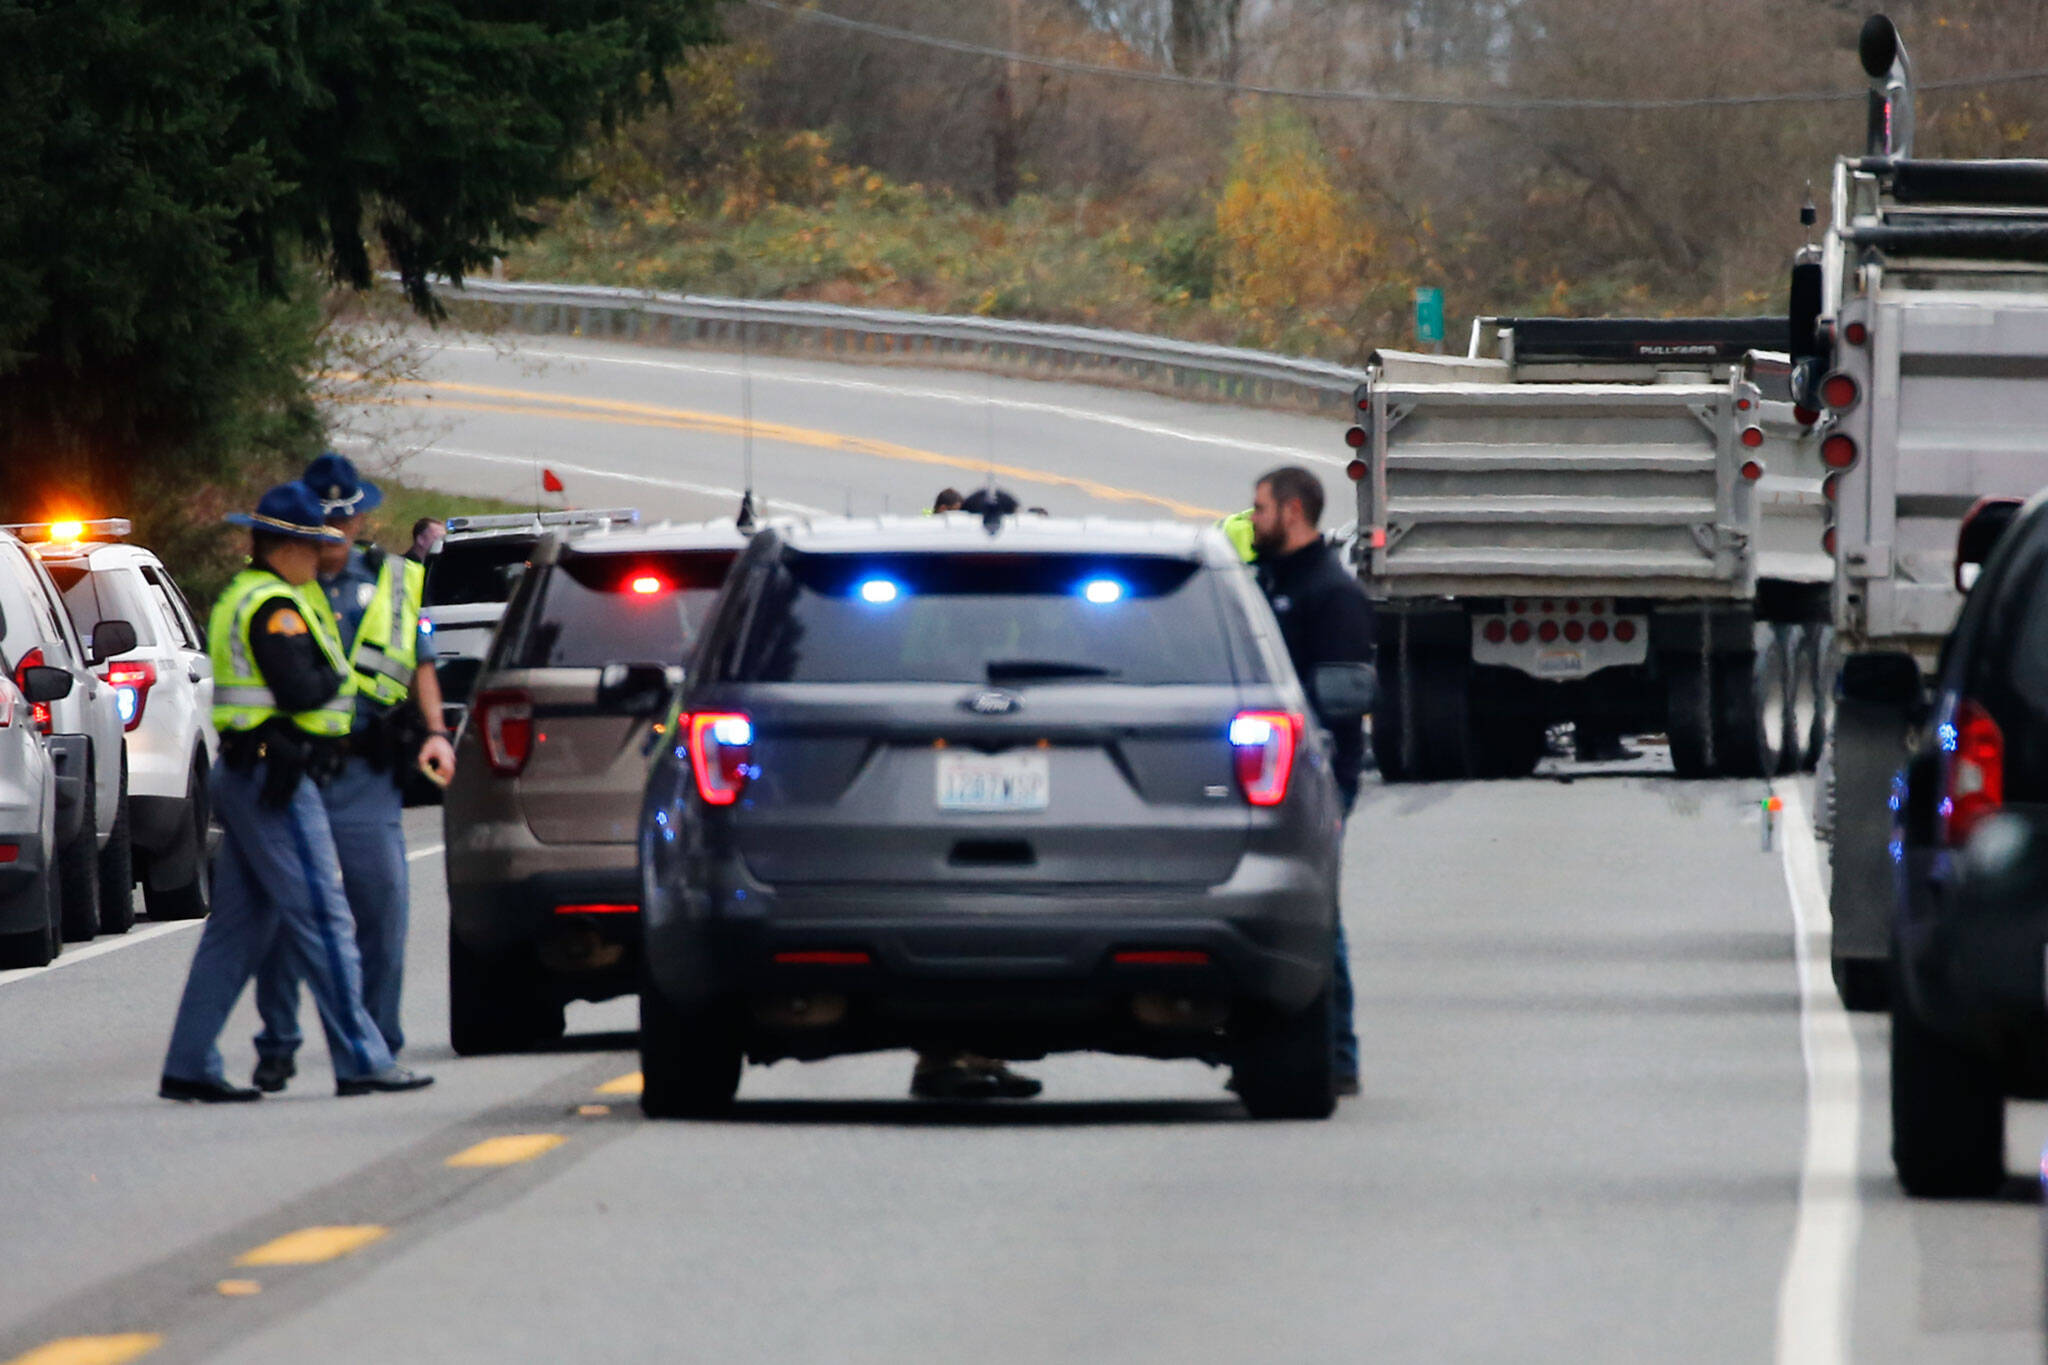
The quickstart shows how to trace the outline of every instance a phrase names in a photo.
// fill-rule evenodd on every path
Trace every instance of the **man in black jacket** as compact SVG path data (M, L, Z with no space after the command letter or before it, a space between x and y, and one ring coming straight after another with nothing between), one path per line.
M1258 578L1279 623L1295 670L1308 686L1319 664L1374 661L1374 611L1356 578L1345 569L1336 551L1325 543L1318 526L1325 502L1322 484L1308 469L1287 465L1269 472L1257 482L1251 517ZM1333 985L1333 1045L1339 1094L1358 1094L1359 1063L1347 945L1340 914ZM1317 721L1333 735L1333 770L1347 811L1357 799L1365 753L1365 734L1359 720L1337 721L1319 713Z

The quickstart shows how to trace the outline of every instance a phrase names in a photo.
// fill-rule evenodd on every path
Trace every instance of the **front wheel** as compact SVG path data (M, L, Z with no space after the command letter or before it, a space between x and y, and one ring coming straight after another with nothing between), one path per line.
M1235 1062L1234 1087L1246 1111L1255 1119L1326 1119L1336 1108L1331 991L1327 988L1311 1005L1296 1014L1277 1017L1244 1044Z
M640 1002L643 1113L650 1118L716 1117L729 1111L736 1097L744 1062L743 1046L734 1016L728 1008L714 1006L693 1011L677 1010L649 974L643 974Z

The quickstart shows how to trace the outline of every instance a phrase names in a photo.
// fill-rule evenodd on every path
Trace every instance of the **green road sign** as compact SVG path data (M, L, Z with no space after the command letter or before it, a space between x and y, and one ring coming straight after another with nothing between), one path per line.
M1445 337L1445 321L1443 291L1436 287L1417 287L1414 292L1415 329L1418 342L1441 343Z

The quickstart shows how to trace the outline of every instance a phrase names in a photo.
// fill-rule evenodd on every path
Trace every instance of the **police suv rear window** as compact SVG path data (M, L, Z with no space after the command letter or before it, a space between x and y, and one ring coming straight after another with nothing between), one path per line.
M110 569L94 572L84 562L45 561L45 567L64 597L66 608L81 637L88 642L97 624L105 620L127 620L135 629L138 646L153 646L156 642L154 609L142 598L143 588L139 575L128 569Z
M1042 685L1104 681L1128 684L1229 684L1235 681L1224 615L1214 584L1197 563L1155 556L1003 553L872 555L787 552L766 574L733 670L737 680L768 682L929 682Z
M448 541L428 560L422 600L426 606L508 602L519 576L537 541L536 537L515 535Z
M595 553L566 549L538 588L538 597L504 666L516 668L598 667L609 663L639 661L678 663L694 648L699 631L735 557L736 550L646 551L612 550Z

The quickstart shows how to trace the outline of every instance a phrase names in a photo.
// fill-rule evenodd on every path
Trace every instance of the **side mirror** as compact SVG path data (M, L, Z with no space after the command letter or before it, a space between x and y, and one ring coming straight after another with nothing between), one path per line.
M88 667L96 667L107 660L135 649L138 643L136 631L129 621L115 619L100 622L93 628L87 663Z
M1840 676L1841 695L1847 700L1883 705L1910 712L1923 703L1923 685L1919 666L1911 655L1891 653L1852 655L1844 661Z
M2012 524L2022 504L2018 499L1986 498L1979 500L1965 516L1958 529L1955 555L1954 578L1958 591L1968 592L1978 573L1965 570L1980 571L1991 555L2004 531Z
M75 683L73 675L65 669L46 666L34 666L25 670L20 680L24 696L31 703L48 703L66 698L72 693Z
M1324 719L1348 722L1363 717L1372 710L1377 700L1377 677L1375 668L1370 663L1321 663L1312 670L1309 687L1316 708Z
M612 663L603 668L597 688L596 704L607 711L640 717L656 715L667 705L670 693L667 671L662 665L650 663Z

